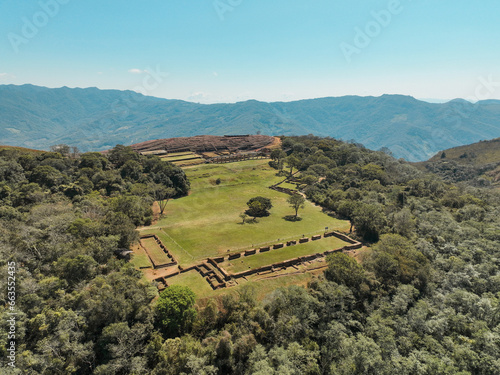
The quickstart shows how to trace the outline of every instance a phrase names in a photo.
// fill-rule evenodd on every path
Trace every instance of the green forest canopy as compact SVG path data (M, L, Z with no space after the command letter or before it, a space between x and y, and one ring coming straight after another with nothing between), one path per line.
M327 271L307 286L278 289L259 303L250 288L193 306L191 292L181 288L159 298L169 303L158 305L156 289L141 278L141 273L113 256L114 250L128 246L137 238L135 227L151 221L152 188L158 183L176 189L178 196L185 195L190 187L183 171L154 157L142 157L120 145L106 155L90 153L73 158L54 153L35 154L18 150L0 150L0 266L6 276L8 260L17 262L17 309L18 373L45 374L345 374L496 374L500 365L499 251L500 229L499 195L497 191L445 183L435 176L424 174L402 160L336 140L310 136L284 138L283 147L307 185L304 191L309 199L353 222L357 238L375 245L361 265L342 255L330 257ZM6 343L6 303L2 301L0 335ZM5 369L6 350L2 348L2 365ZM0 282L6 291L5 276Z

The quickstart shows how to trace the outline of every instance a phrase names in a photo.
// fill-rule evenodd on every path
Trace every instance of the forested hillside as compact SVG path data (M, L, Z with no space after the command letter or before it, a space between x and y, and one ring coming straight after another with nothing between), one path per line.
M453 148L442 151L438 153L426 162L415 164L420 168L429 171L440 176L447 181L454 182L460 182L464 181L477 186L490 186L497 187L500 180L500 138L495 139Z
M178 196L186 194L189 187L183 171L154 157L140 157L127 147L117 147L106 156L94 152L73 157L54 153L32 154L14 150L0 151L0 269L7 276L9 261L17 262L17 317L18 373L39 374L321 374L497 374L500 367L500 196L495 191L444 182L434 175L423 173L404 161L354 145L327 138L306 136L283 138L281 151L273 152L270 166L299 174L294 175L305 185L304 194L332 215L352 220L354 236L371 247L360 263L343 252L329 256L327 271L304 288L296 286L276 290L262 301L257 301L251 288L216 299L196 301L189 288L170 286L155 300L156 293L126 261L115 259L114 250L125 248L137 238L133 227L150 222L150 204L162 186L173 188ZM2 304L1 337L7 337L7 299ZM2 351L3 369L7 369L6 350ZM6 291L6 276L0 286Z
M68 148L63 148L65 156L55 152L36 153L13 149L0 150L0 228L1 289L7 291L7 274L16 278L15 294L2 294L0 335L4 343L8 342L10 302L15 301L16 320L17 366L19 374L50 374L89 373L112 374L114 367L138 366L144 362L142 342L150 338L154 317L151 301L156 296L156 288L141 280L142 274L123 261L115 260L115 251L129 247L138 237L135 226L152 223L152 201L167 190L171 195L180 196L187 194L189 185L182 170L155 157L142 157L129 148L117 146L105 156L98 153L89 153L70 158ZM8 374L7 347L1 346L2 374ZM124 339L131 344L138 342L124 352L111 347ZM129 364L115 364L114 359L118 352L129 358Z

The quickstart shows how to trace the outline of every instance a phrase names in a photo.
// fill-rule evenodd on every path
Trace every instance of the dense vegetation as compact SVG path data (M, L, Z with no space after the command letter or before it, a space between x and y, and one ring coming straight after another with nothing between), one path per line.
M6 290L8 260L17 263L17 291L16 307L21 313L17 317L17 365L24 373L45 374L90 373L94 368L96 373L109 374L114 372L111 368L132 368L136 361L142 363L141 346L132 346L124 352L114 346L117 342L143 340L150 336L154 321L153 309L150 304L157 291L141 279L141 273L122 261L117 261L114 256L115 251L128 248L137 238L136 226L150 223L152 218L152 203L157 191L166 188L174 189L177 196L186 195L189 185L182 170L155 157L143 157L124 146L117 146L106 155L91 153L70 157L53 152L33 153L7 149L0 151L0 228L1 289ZM2 342L7 342L7 315L5 295L2 293L1 332ZM121 355L127 357L127 363L115 364L115 357L121 362ZM2 344L2 359L7 352Z
M440 176L445 180L451 182L466 182L470 185L485 187L497 187L500 180L500 138L495 139L449 149L440 152L429 160L421 163L417 163L417 166Z
M28 155L15 152L3 153L0 160L2 241L0 250L4 275L8 259L19 263L18 307L24 312L19 317L19 366L25 373L170 374L497 374L500 367L500 268L498 241L500 237L500 196L496 192L463 185L449 184L385 154L335 140L308 136L283 139L283 153L275 153L271 163L279 169L284 162L283 175L291 172L304 183L306 195L332 215L352 219L354 235L373 247L360 264L345 254L330 255L326 272L304 288L295 286L277 290L261 302L256 301L251 287L195 306L192 291L181 287L166 290L156 302L154 289L141 280L139 272L112 257L113 250L128 245L134 238L133 226L148 222L148 213L140 214L121 200L127 199L140 205L152 197L146 193L150 183L170 183L183 195L188 187L180 171L167 164L164 173L154 172L155 158L133 158L126 148L118 148L107 156L86 153L78 160L54 154Z

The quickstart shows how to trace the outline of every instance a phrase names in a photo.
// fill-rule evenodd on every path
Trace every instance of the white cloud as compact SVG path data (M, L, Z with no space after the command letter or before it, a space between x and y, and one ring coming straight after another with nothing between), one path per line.
M213 76L217 77L218 75L218 73L214 71L213 74Z
M211 96L210 94L203 92L194 92L194 93L187 97L187 101L201 103L205 103L210 102Z
M129 69L128 72L132 74L141 74L147 72L140 69L132 68L134 69Z
M0 73L0 80L3 79L15 79L16 77L14 75L7 73Z

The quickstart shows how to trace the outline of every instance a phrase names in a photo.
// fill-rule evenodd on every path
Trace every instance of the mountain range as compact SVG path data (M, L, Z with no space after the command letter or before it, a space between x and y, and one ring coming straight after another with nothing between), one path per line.
M345 96L270 103L252 100L230 104L202 104L146 96L132 91L102 90L95 88L48 88L30 85L0 85L0 144L42 149L47 149L52 145L63 143L77 147L82 151L94 151L107 149L119 144L129 145L152 139L199 135L265 134L270 135L295 135L312 134L354 141L372 149L388 148L395 157L401 157L411 161L426 160L442 150L500 136L500 100L486 100L473 104L459 98L446 103L428 103L409 96L395 95L385 95L378 97Z

